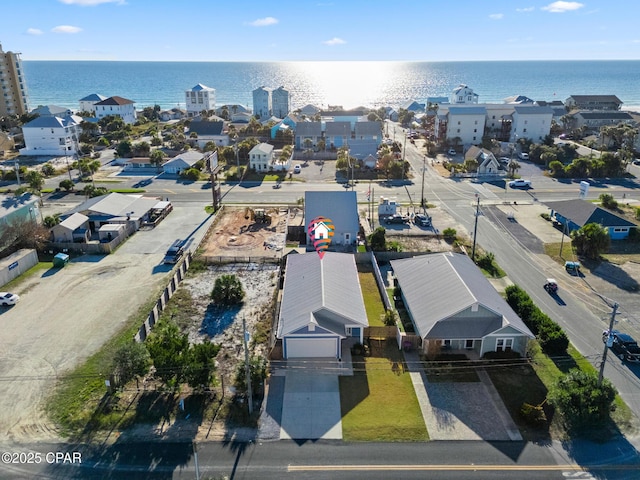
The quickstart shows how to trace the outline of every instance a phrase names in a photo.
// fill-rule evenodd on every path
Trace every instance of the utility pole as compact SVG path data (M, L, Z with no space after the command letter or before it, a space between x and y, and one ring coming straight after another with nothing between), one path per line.
M423 209L423 214L426 214L426 204L424 194L425 171L426 169L426 153L423 159L422 179L421 198L421 205Z
M475 261L476 240L477 238L477 229L479 213L479 204L480 198L478 194L476 194L476 200L477 198L475 217L474 233L473 237L472 256L472 260Z
M245 356L245 368L247 388L248 403L248 407L249 415L252 415L253 411L252 389L251 380L251 375L249 359L249 354L247 344L249 334L246 328L246 320L244 315L242 320L243 324L243 337Z
M609 334L607 341L604 342L604 349L600 367L599 375L598 380L598 385L601 386L603 379L604 370L608 352L609 346L609 338L611 338L611 333L613 329L615 321L616 311L617 313L618 304L614 302L613 310L611 316L608 330Z

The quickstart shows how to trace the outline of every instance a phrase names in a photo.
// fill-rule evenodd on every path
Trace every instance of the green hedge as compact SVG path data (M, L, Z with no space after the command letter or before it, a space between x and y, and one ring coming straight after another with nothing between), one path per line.
M562 355L566 354L569 343L569 339L561 327L535 305L527 293L517 285L511 285L505 289L508 303L520 317L531 331L535 334L543 350L550 355Z

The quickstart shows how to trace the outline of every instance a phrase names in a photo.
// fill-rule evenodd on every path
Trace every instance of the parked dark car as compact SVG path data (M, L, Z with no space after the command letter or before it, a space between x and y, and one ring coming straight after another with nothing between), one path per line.
M640 347L636 341L629 335L613 329L608 335L605 331L603 335L603 341L609 344L612 351L623 361L636 362L640 362Z
M415 224L421 226L427 227L431 226L431 219L429 216L422 214L416 214L413 218L414 225Z
M390 216L385 219L385 223L390 224L402 224L407 223L409 222L409 218L401 215L399 214L395 214Z

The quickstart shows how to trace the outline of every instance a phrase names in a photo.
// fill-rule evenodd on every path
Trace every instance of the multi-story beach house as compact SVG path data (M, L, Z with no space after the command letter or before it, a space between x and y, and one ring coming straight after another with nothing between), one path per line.
M215 112L215 90L200 83L189 90L185 90L185 101L187 116L190 117L198 116L204 110L208 111L213 109Z
M35 156L71 156L76 154L78 147L78 138L81 131L80 125L82 118L75 115L69 115L62 117L54 115L39 117L24 125L22 128L25 145L20 151L20 155Z
M281 86L271 92L272 102L272 107L271 114L276 117L280 119L284 118L289 112L289 91L282 86Z
M272 90L263 86L257 88L252 92L253 96L253 114L260 118L267 118L271 116L272 112L272 95L271 97Z
M27 91L22 64L19 53L15 53L10 51L4 52L0 43L0 116L19 115L23 115L28 112L27 99Z
M99 102L101 102L107 99L107 97L96 93L89 94L91 95L86 96L79 100L79 112L91 112L95 113L95 105Z
M108 116L117 116L122 118L125 123L130 124L135 123L136 119L136 113L133 101L117 96L112 96L95 104L95 113L98 120Z

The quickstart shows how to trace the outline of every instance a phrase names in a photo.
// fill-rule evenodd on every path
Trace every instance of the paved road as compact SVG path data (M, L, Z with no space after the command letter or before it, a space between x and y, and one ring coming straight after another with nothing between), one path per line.
M467 441L419 443L345 443L341 441L245 443L230 442L197 444L199 471L202 478L226 476L233 479L278 479L285 478L306 479L369 478L373 480L394 478L413 479L435 478L440 479L531 479L550 480L568 478L584 479L603 478L621 480L638 478L638 464L633 461L635 449L625 442L596 445L586 442L563 445L556 443L546 445L518 442L471 442ZM9 447L2 450L17 453L29 452L41 454L41 464L0 466L3 479L39 478L126 479L191 479L195 477L193 446L189 443L145 443L105 445L92 447L54 444L37 444L25 446L17 450ZM47 452L78 452L82 458L82 464L47 464ZM566 456L565 449L572 453L573 457Z

